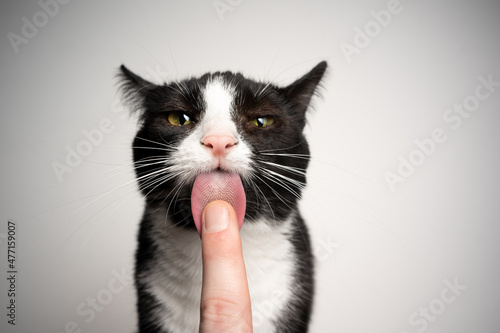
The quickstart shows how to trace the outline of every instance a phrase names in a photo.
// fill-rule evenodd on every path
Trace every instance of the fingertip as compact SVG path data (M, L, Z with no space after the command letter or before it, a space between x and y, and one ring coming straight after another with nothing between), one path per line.
M218 200L209 203L204 209L202 215L202 221L201 236L204 234L214 233L218 233L227 229L233 222L233 220L236 220L236 214L233 207L227 201Z
M228 227L229 223L229 211L227 206L221 201L216 201L208 204L205 208L203 212L202 219L202 234L209 233L214 233L219 232L224 230Z

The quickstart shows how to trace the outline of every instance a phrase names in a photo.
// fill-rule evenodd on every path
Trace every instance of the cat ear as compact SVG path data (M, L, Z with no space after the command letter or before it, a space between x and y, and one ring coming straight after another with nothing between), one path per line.
M304 115L314 94L317 93L317 88L327 68L327 62L323 61L318 64L309 72L288 86L281 89L289 105L293 110L301 115Z
M133 111L138 111L142 114L145 108L147 98L157 86L154 84L142 78L131 71L122 64L119 71L118 76L120 87L122 94L124 102L130 106Z

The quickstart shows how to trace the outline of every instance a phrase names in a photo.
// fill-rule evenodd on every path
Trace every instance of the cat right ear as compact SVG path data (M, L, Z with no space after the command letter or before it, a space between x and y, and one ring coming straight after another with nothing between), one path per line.
M285 96L285 97L293 110L298 112L299 116L303 116L308 108L313 95L317 94L318 86L325 73L327 66L327 61L322 61L306 74L288 86L281 89Z
M134 111L138 111L142 114L146 108L146 102L147 98L157 86L154 84L142 78L131 71L122 64L119 71L118 75L118 79L120 84L120 90L122 94L123 101Z

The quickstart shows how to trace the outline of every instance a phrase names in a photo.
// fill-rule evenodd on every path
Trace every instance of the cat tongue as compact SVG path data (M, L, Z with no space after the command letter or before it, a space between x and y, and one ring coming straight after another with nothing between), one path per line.
M240 229L242 225L246 208L246 198L240 176L234 173L220 172L211 172L198 175L193 185L191 197L191 208L196 228L201 235L202 214L203 210L208 203L217 200L222 200L231 204L235 210Z

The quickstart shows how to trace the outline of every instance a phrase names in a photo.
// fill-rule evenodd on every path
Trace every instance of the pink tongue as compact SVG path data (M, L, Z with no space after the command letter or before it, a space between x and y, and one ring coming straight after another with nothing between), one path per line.
M197 229L201 236L202 214L203 210L208 203L217 200L222 200L231 204L235 210L240 228L242 226L246 208L246 198L240 176L234 173L218 172L211 172L198 175L193 185L191 199L191 206L193 217Z

